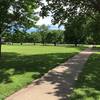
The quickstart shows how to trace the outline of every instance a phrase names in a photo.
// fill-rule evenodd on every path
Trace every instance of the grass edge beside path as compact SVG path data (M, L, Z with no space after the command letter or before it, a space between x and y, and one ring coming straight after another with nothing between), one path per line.
M94 49L93 48L94 54L91 55L88 60L84 67L82 72L81 72L77 81L76 82L75 88L74 89L71 95L71 98L69 99L74 100L100 100L100 47L95 48Z
M4 50L4 57L0 63L0 76L3 76L0 79L0 94L1 100L7 96L8 96L15 92L31 83L34 80L38 78L46 73L51 69L62 63L71 57L78 53L82 50L84 50L84 48L82 47L73 48L73 47L56 47L41 46L35 47L25 46L19 47L21 46L11 46ZM33 69L33 65L38 65L34 68ZM34 51L35 49L36 53L35 55ZM42 52L44 54L41 54L41 50ZM55 48L57 49L55 50L54 48ZM31 65L30 66L30 67L27 66ZM58 48L60 49L59 51ZM30 49L30 53L29 51ZM14 85L13 83L14 81Z

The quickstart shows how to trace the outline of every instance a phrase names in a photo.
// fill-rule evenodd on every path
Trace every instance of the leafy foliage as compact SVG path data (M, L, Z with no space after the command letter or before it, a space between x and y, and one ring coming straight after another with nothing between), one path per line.
M60 30L52 30L51 32L50 30L47 36L47 42L49 43L53 43L56 47L57 43L64 43L64 33L63 35L64 32Z
M86 39L86 37L88 37L87 33L88 34L89 33L85 31L87 31L87 24L86 26L88 19L88 17L81 16L77 16L76 15L75 20L68 20L68 21L65 25L65 33L64 31L65 35L65 39L66 43L71 43L76 45L80 43L85 43Z
M41 36L41 41L43 44L44 45L45 45L47 36L48 34L48 26L44 25L40 25L42 26L39 26L38 30L39 28L39 32Z
M51 12L54 19L53 22L56 23L60 22L61 24L66 22L67 19L68 21L71 17L73 19L76 17L74 16L80 15L84 15L84 16L86 15L91 16L95 14L95 12L100 12L100 1L98 0L45 0L47 1L47 5L43 4L43 2L42 4L40 3L42 7L41 16L47 16L49 12ZM41 0L41 2L43 1Z
M25 26L29 27L31 25L33 25L29 23L31 23L35 24L35 20L37 20L37 17L34 16L34 9L37 7L36 0L27 0L29 1L25 0L0 0L0 14L1 12L0 17L0 35L6 28L10 28L8 27L14 25L17 27L18 25L21 26Z
M8 30L10 30L10 28L16 29L21 27L25 29L26 28L33 26L33 25L37 22L35 21L39 19L34 15L34 9L36 9L38 7L37 2L37 0L0 0L0 57L1 55L1 41L2 33Z

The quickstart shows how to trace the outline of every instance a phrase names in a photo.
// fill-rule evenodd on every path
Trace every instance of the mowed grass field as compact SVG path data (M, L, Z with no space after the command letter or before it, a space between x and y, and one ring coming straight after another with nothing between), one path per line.
M9 45L6 45L2 46L2 59L0 61L0 100L1 100L10 95L16 91L24 87L28 84L32 82L34 80L40 77L46 73L51 69L55 67L66 60L74 55L84 49L84 47L63 47L45 46L23 46Z
M81 74L80 74L78 79L76 83L76 86L71 96L71 100L100 100L100 46L98 46L98 47L94 49L95 54L94 52L93 56L92 54L85 66Z

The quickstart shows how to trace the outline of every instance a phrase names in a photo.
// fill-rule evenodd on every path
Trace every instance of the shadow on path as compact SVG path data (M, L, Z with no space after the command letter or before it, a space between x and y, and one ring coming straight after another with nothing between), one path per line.
M81 71L85 63L92 52L90 50L86 50L88 51L83 52L80 54L75 56L71 59L70 59L66 62L62 64L60 64L62 65L52 70L41 79L35 82L34 84L38 86L39 85L45 84L45 82L49 82L48 83L55 86L54 89L54 91L53 92L49 92L45 93L48 94L56 96L60 99L57 100L67 100L69 97L72 90L73 90L74 84L78 77L78 75Z
M29 58L28 57L27 55L25 58L25 56L21 58L22 61L16 66L18 67L14 67L15 70L13 74L21 74L27 72L37 71L43 75L44 73L42 72L45 72L46 73L49 69L50 71L41 78L33 82L34 83L25 88L17 92L6 99L7 100L47 100L68 100L71 92L72 92L75 82L77 79L79 74L82 70L82 69L88 58L92 53L90 48L73 57L64 63L57 67L53 69L52 69L55 65L59 65L61 62L65 60L65 55L64 53L58 54L57 53L55 54L39 55L29 56ZM21 63L25 65L25 66L20 69L18 66L19 65L21 65ZM70 57L74 54L69 54L66 54L68 59ZM31 62L33 58L32 66L31 63L29 68L29 65L28 67L26 62L28 62L28 66ZM32 67L33 65L37 65L36 66ZM29 60L30 57L32 59L30 60ZM12 61L14 59L13 57ZM23 60L24 57L24 62ZM11 65L10 68L12 67ZM35 60L34 58L35 56ZM14 65L13 63L12 65ZM51 68L52 70L50 70ZM19 61L19 58L18 59ZM15 60L14 61L15 63ZM33 63L34 62L36 63ZM9 70L9 67L8 68Z

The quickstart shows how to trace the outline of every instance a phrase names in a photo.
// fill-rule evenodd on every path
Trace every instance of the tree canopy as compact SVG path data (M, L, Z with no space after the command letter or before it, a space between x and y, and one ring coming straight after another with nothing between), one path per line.
M0 33L4 31L4 30L10 26L15 25L26 26L26 24L28 28L30 24L31 26L30 22L31 23L35 24L35 20L37 20L37 19L34 15L34 9L37 7L36 0L0 0Z
M66 23L67 20L71 18L70 17L74 19L75 17L75 16L79 15L83 15L85 16L87 15L93 17L95 13L100 13L100 0L46 0L47 4L43 4L43 3L41 4L42 8L41 11L42 9L41 14L41 16L47 16L49 12L51 12L53 17L53 21L54 23L58 23L58 22L62 24L62 23ZM41 1L42 3L42 0Z
M15 26L16 28L16 29L20 27L21 27L25 28L30 27L34 25L35 25L37 19L38 19L34 13L34 10L38 7L37 2L37 0L0 0L0 53L1 51L1 41L2 33L8 29L10 29L12 26L13 30Z
M100 35L99 36L100 32L100 20L99 22L100 18L100 0L46 0L47 4L41 2L43 1L41 0L40 3L42 7L41 10L40 15L44 17L44 16L48 16L50 13L53 18L52 23L55 24L56 24L56 23L65 25L65 38L67 41L68 42L72 43L72 42L76 43L82 39L82 40L86 38L86 36L91 38L92 42L96 42L99 41Z

